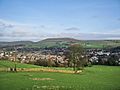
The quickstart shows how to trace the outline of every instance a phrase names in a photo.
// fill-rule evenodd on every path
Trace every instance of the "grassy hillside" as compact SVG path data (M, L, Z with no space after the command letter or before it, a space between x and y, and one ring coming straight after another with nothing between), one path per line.
M29 44L25 46L28 47L35 47L42 48L49 47L47 48L52 47L67 47L69 44L74 43L78 43L79 41L80 40L69 38L50 38L37 42L33 43L35 44Z
M14 41L12 42L0 42L0 46L7 46L10 45L8 46L19 45L25 45L35 43L31 41Z
M0 42L0 47L5 46L21 45L23 45L23 47L32 48L42 48L49 47L47 48L52 47L68 47L69 44L72 44L77 43L83 46L83 47L90 48L98 48L111 47L120 46L120 40L79 40L71 38L49 38L44 40L36 42L27 41L23 41L9 42Z
M16 67L19 68L39 68L46 69L59 70L68 70L73 71L73 69L71 68L57 67L48 67L40 66L29 64L22 63L14 62L6 60L0 60L0 68L14 68L16 63Z
M1 80L0 86L0 90L119 90L120 88L120 71L120 67L114 66L95 66L91 67L87 67L83 73L79 74L67 74L61 73L43 72L16 72L18 73L12 72L0 72L0 82ZM28 64L27 66L29 66ZM31 65L30 66L31 68Z
M120 40L80 40L68 38L49 38L51 39L47 39L34 43L35 44L31 43L33 44L27 44L26 47L37 47L41 48L50 47L68 47L69 44L75 44L76 43L81 45L86 48L98 48L113 47L120 46Z
M40 66L33 65L29 64L25 64L12 62L10 61L0 60L0 68L11 68L9 67L14 68L16 63L17 68L39 68Z

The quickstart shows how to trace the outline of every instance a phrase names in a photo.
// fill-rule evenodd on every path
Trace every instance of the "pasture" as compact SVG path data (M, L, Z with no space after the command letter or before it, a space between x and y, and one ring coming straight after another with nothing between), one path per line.
M85 72L83 72L79 74L68 74L64 73L50 72L0 72L0 90L120 90L120 67L118 66L98 66L96 65L92 67L86 67L84 71ZM38 66L37 66L25 64L25 65L23 64L22 68L25 67L27 68L31 67L35 68L37 67L42 68ZM20 67L19 64L18 67ZM29 66L27 67L26 65L27 65ZM0 63L1 64L1 61ZM3 66L3 63L2 64ZM0 67L1 68L2 66ZM69 69L70 71L70 68Z

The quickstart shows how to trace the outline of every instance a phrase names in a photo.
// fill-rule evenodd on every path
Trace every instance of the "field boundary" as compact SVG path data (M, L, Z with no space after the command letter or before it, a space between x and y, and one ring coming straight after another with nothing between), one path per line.
M54 72L67 73L75 73L75 71L69 70L59 70L48 68L16 68L16 71L19 72ZM9 72L11 71L11 68L0 68L0 71L4 71Z

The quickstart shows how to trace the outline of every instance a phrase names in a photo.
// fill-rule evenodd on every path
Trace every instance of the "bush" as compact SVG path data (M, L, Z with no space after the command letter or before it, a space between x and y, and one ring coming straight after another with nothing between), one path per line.
M92 63L90 62L88 62L87 65L88 67L92 67Z

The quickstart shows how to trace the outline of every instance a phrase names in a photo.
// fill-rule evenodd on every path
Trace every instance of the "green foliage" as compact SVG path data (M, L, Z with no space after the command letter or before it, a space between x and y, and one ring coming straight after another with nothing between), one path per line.
M88 62L87 65L88 67L92 67L92 63L90 62Z
M114 55L110 55L112 56L109 56L107 64L109 65L116 66L114 65L119 65L119 57Z
M84 67L84 63L85 59L84 58L85 54L85 50L82 48L83 47L78 44L73 44L75 45L71 45L68 49L70 50L70 57L69 58L70 62L74 63L73 64L73 67L74 71L78 70L81 66L83 68Z

